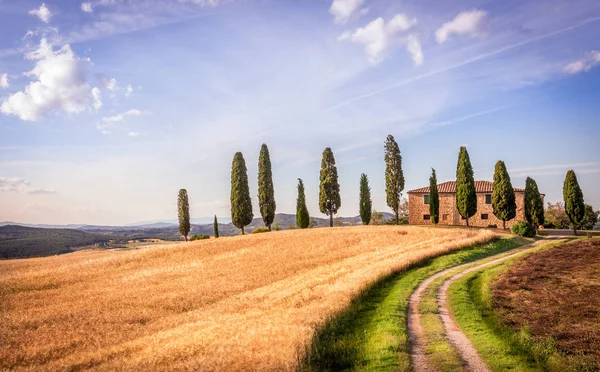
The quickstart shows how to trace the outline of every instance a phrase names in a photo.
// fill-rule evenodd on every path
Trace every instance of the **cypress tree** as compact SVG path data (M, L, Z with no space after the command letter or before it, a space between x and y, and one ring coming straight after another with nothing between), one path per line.
M456 175L456 204L460 215L466 219L466 225L469 226L469 218L475 214L477 210L477 201L474 178L474 173L472 168L467 150L465 146L461 146L459 154Z
M540 195L536 181L529 177L527 177L526 180L525 195L524 210L525 218L529 224L537 230L544 222L544 211L543 202Z
M503 229L506 229L506 221L510 220L516 217L516 200L510 177L508 173L504 162L499 160L496 164L495 167L493 182L492 205L494 215L503 222Z
M298 184L297 188L298 192L297 202L296 223L297 227L303 229L309 227L310 223L310 218L308 210L306 205L305 192L303 182L301 179L298 179Z
M245 234L244 227L252 222L253 217L252 206L249 189L246 164L243 156L241 152L237 152L234 156L232 164L231 183L231 194L230 198L231 206L232 223L242 230L242 234Z
M271 232L271 226L274 220L275 216L276 205L274 197L274 190L272 178L271 164L269 152L266 144L262 144L258 164L258 196L259 208L265 225Z
M384 156L386 167L385 173L386 185L386 198L387 204L394 212L396 219L396 224L399 224L399 209L401 201L401 192L403 191L405 184L402 168L402 159L399 147L392 135L388 135L385 142L385 158Z
M215 238L219 238L219 231L218 226L217 217L215 214L214 219L213 227L214 229L214 236Z
M330 227L333 227L333 215L336 214L341 205L340 188L338 181L337 169L335 165L335 159L332 150L328 147L323 151L320 175L320 182L319 203L320 211L330 217Z
M563 196L565 204L565 211L573 228L574 234L577 235L577 230L584 221L585 213L585 205L582 191L578 183L574 170L569 170L566 175L563 187Z
M186 189L180 189L178 196L178 213L179 227L179 231L185 238L186 243L188 241L187 237L190 231L190 222L189 203L187 191Z
M437 179L435 169L432 168L432 174L429 179L430 183L430 196L429 200L430 204L429 205L430 219L433 224L437 225L439 221L439 197L437 185Z
M368 179L367 175L363 173L360 177L360 192L359 211L360 215L363 225L368 225L371 219L372 209L371 191L369 186Z

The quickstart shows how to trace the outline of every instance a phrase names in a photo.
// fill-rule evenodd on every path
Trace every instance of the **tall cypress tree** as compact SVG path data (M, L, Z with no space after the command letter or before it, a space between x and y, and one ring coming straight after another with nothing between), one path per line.
M527 177L526 180L525 194L524 207L524 213L526 221L533 227L537 230L544 222L544 211L543 202L540 195L536 181L529 177Z
M437 179L435 169L432 168L432 174L430 177L430 196L429 200L430 204L429 205L430 219L433 224L437 225L439 221L439 197L437 185Z
M231 206L232 223L242 230L242 234L245 234L244 227L252 222L253 217L252 206L249 189L246 164L243 156L241 152L237 152L234 156L232 164L231 183L231 194L230 198Z
M187 191L186 189L180 189L178 196L178 211L179 231L185 238L186 243L188 241L187 237L189 233L190 229L190 222L189 203Z
M262 145L259 157L258 168L258 197L260 212L266 227L271 231L271 226L274 220L275 216L276 205L274 197L274 190L272 178L271 162L270 159L269 151L266 144L262 144Z
M565 204L565 211L573 228L574 234L577 235L577 230L584 221L585 213L585 205L582 191L580 187L576 176L574 170L569 170L566 175L563 187L563 196Z
M467 150L465 146L461 146L459 154L456 175L456 204L460 215L466 219L466 225L469 226L469 218L475 214L477 210L477 201L474 178L474 173Z
M360 177L360 194L359 209L360 215L363 225L368 225L371 219L372 209L371 191L370 189L367 175L363 173Z
M319 203L320 211L330 217L330 227L333 227L333 215L336 214L341 205L340 188L338 181L337 167L335 165L335 159L332 150L328 147L323 151L320 175L320 182Z
M305 192L303 182L301 179L298 179L298 184L297 188L298 192L297 202L296 223L297 227L303 229L307 228L310 224L310 218L308 210L306 205Z
M510 220L516 217L516 200L514 190L504 162L499 160L496 164L495 167L493 182L492 205L494 215L503 222L503 229L506 229L506 221Z
M388 135L385 142L385 161L386 167L385 171L386 187L386 198L387 204L394 212L396 219L396 224L399 224L399 209L401 201L401 193L404 189L405 183L402 167L402 159L399 147L392 135Z
M219 238L219 231L217 217L215 214L214 219L213 227L214 231L214 236L215 238Z

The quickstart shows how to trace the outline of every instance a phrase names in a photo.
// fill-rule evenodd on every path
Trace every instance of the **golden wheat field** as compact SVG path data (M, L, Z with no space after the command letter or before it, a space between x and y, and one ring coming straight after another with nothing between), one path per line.
M0 261L0 369L61 370L93 369L102 370L243 370L294 369L298 355L318 325L347 306L352 298L368 285L382 276L428 257L494 238L492 231L448 228L377 226L282 231L270 233L150 247L126 251L83 251L65 255L42 258Z

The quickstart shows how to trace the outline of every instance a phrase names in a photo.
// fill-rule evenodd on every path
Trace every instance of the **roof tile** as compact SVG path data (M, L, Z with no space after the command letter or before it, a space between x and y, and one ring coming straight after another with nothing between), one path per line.
M491 193L493 190L493 182L487 181L475 181L475 188L477 193ZM449 181L438 184L438 193L456 193L456 181ZM424 187L408 191L408 193L429 193L429 186ZM514 192L524 192L524 190L520 188L514 188Z

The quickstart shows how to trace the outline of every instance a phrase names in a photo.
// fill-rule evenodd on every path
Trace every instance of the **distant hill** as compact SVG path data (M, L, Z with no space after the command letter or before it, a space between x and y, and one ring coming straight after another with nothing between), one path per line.
M109 241L109 237L72 229L66 229L38 228L10 225L0 227L0 258L15 258L36 257L52 255L72 252L78 247L94 245L106 245Z
M24 224L0 226L0 258L14 258L46 256L71 252L80 247L94 245L105 247L119 247L131 240L153 238L171 241L178 241L183 240L178 229L178 225L168 222L152 222L145 225L125 226L68 225L77 228L68 228L67 226L35 225L36 227L22 226ZM295 214L280 213L276 215L274 225L278 224L280 230L296 228L296 219ZM212 223L192 224L190 235L201 234L212 236L214 232ZM230 236L239 235L241 231L231 223L219 224L219 231L221 236ZM340 217L335 219L335 224L342 226L358 225L362 223L359 216L354 217ZM256 217L246 228L246 232L250 233L264 224L261 217ZM315 227L324 227L329 226L329 219L321 217L311 217ZM383 212L383 217L386 221L392 218L392 214Z

